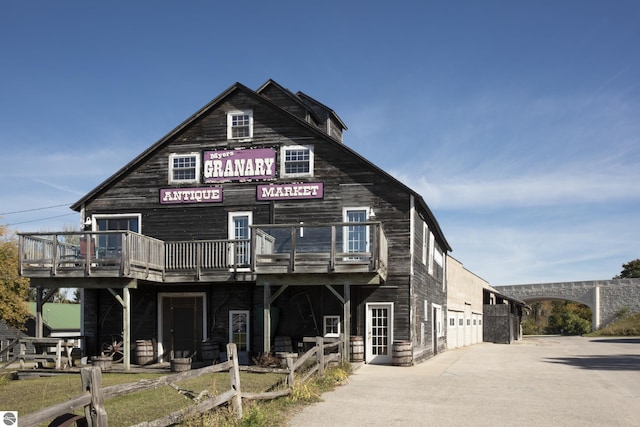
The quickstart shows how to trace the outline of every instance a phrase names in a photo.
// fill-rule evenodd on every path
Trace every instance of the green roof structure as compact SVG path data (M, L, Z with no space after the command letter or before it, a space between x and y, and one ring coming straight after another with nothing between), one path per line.
M44 324L52 331L69 331L80 330L81 317L80 314L80 304L72 303L45 303L43 307L42 314ZM35 318L36 314L36 302L29 302L29 308L31 313Z

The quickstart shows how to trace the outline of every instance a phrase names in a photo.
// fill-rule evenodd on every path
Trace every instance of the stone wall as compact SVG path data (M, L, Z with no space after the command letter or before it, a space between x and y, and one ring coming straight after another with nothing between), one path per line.
M615 279L611 280L604 280L534 284L503 286L495 287L502 293L508 296L519 299L528 303L555 299L576 301L584 304L591 308L593 313L592 325L594 329L603 327L615 320L618 313L622 310L628 310L631 315L640 311L640 279Z

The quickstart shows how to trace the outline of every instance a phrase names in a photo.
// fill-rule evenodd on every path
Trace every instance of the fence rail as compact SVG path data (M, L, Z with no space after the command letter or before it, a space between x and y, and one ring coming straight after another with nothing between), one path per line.
M217 372L228 371L230 379L230 388L216 396L184 409L166 415L158 419L141 423L137 427L156 427L173 425L197 414L209 411L230 401L237 418L242 418L242 399L251 400L259 400L272 399L290 394L296 381L296 371L301 377L300 381L305 381L316 372L322 376L328 363L342 360L340 340L325 344L322 337L317 337L315 346L294 362L293 357L286 357L287 369L270 369L248 366L239 367L236 344L231 343L227 345L228 361L218 364L165 376L151 380L147 379L132 383L122 384L101 388L101 369L96 367L81 368L82 388L85 392L64 402L21 417L19 426L30 427L52 420L51 425L61 425L72 418L76 420L84 418L89 427L106 427L108 423L108 415L104 406L104 400L115 397L168 385L203 375ZM239 373L241 369L250 372L280 372L287 375L286 388L274 391L259 393L242 393ZM75 415L71 413L84 407L84 417ZM325 350L337 347L338 353L325 354ZM315 356L314 364L309 365Z

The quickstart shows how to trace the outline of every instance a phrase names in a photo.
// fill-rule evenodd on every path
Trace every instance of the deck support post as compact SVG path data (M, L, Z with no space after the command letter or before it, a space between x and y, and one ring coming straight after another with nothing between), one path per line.
M122 306L123 310L123 329L122 333L123 343L123 366L126 371L129 371L131 366L130 335L130 293L128 287L123 287L123 295L122 297L112 289L108 287L108 290Z
M344 326L344 330L343 353L344 361L350 361L350 344L351 322L350 314L351 312L351 307L350 286L349 282L345 282L344 287L344 301L343 308Z
M131 367L131 349L130 324L130 293L129 289L125 287L123 290L123 298L124 302L123 309L123 340L124 370L129 371Z
M271 341L270 333L271 335L271 318L270 313L271 297L270 286L268 282L264 282L263 305L263 351L265 354L270 352L271 344L270 339Z

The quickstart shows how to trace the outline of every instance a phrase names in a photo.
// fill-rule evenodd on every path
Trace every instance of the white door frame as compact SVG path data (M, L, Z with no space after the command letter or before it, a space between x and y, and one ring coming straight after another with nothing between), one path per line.
M237 239L235 232L235 217L241 217L246 216L248 219L248 238L251 238L251 231L250 227L253 223L253 211L233 211L228 213L228 239L233 240ZM234 265L236 261L236 250L235 245L230 247L229 256ZM247 243L245 249L248 253L246 255L249 263L252 261L250 260L251 252L250 243ZM243 271L246 269L242 268L238 269Z
M247 338L246 346L246 350L242 350L249 352L251 349L251 332L250 328L251 318L251 314L250 310L229 310L229 342L233 344L234 340L232 326L232 321L233 315L238 314L246 315L246 340Z
M393 328L393 310L394 306L393 302L377 302L373 303L366 303L366 327L365 350L365 363L384 364L390 364L392 360ZM372 311L379 308L387 309L386 335L386 349L383 349L382 354L378 353L374 354L373 336Z
M343 222L353 223L353 225L345 226L343 234L343 252L350 252L348 247L349 239L349 233L348 231L350 226L358 226L358 221L348 221L348 213L352 211L364 211L365 215L364 222L368 221L371 215L371 207L360 207L343 207ZM362 252L370 252L370 225L362 225L365 230L365 250Z

